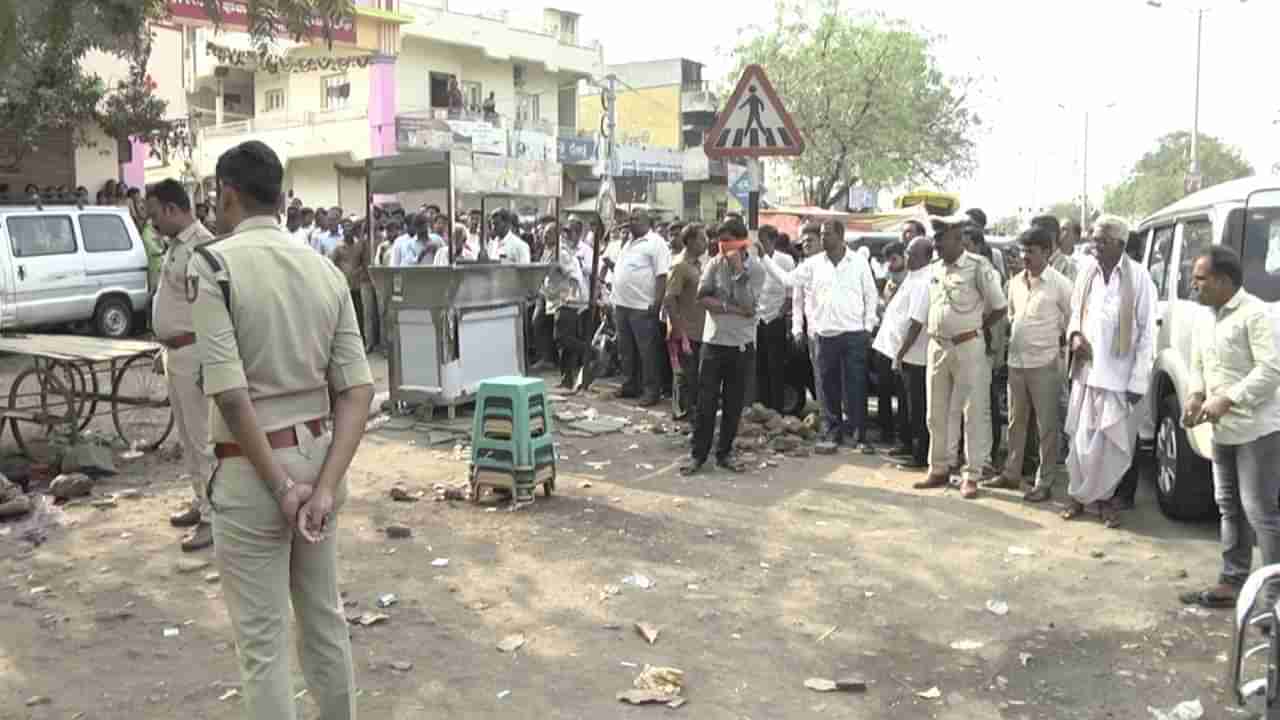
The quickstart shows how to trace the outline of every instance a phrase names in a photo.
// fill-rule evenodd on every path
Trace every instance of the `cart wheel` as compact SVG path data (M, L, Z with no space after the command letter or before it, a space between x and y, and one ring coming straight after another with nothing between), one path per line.
M20 425L26 422L32 422L13 417L10 423L16 443L24 455L36 462L50 462L53 458L52 431L59 428L68 429L75 424L77 417L71 391L57 374L32 367L21 372L11 384L9 398L9 409L33 414L38 418L33 423L44 427L44 433L33 433L30 428L24 433Z
M132 449L143 451L153 451L161 445L172 430L174 419L168 396L167 382L162 374L156 372L154 361L149 355L139 355L127 360L113 379L111 397L111 412L117 435Z
M63 378L71 395L75 416L80 419L77 430L84 431L93 420L97 407L98 380L96 374L91 370L87 374L81 366L71 362L57 361L50 366L50 372L59 373ZM92 387L89 387L89 379L92 379Z

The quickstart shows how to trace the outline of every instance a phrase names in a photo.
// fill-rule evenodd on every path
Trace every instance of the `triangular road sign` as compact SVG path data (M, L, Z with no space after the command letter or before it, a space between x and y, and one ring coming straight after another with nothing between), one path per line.
M753 64L746 67L727 105L718 117L704 144L704 151L709 158L776 156L799 156L805 148L804 140L760 65Z

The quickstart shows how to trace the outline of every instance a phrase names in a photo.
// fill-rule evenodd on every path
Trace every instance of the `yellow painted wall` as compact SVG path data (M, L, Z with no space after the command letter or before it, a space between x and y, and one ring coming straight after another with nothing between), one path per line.
M617 118L618 142L679 149L681 141L680 124L680 109L681 89L679 85L666 86L623 91L618 94ZM582 132L598 132L603 112L600 95L583 95L579 98L578 129Z

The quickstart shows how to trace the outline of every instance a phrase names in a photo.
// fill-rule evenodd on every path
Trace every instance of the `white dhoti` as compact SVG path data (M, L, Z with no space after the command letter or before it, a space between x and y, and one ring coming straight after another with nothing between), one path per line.
M1125 393L1091 387L1082 382L1077 382L1073 385L1068 406L1066 425L1070 433L1069 452L1066 465L1069 477L1068 493L1076 501L1087 506L1098 501L1110 500L1132 462L1136 446L1137 431L1141 416L1128 401Z

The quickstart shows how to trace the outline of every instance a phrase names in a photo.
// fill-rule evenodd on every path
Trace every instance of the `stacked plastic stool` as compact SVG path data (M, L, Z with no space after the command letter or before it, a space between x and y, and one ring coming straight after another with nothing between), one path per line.
M469 500L479 503L483 488L508 492L514 502L531 502L538 485L542 485L545 496L551 496L555 488L556 470L556 454L552 424L552 412L543 379L514 376L490 378L480 383L475 398L469 483Z

